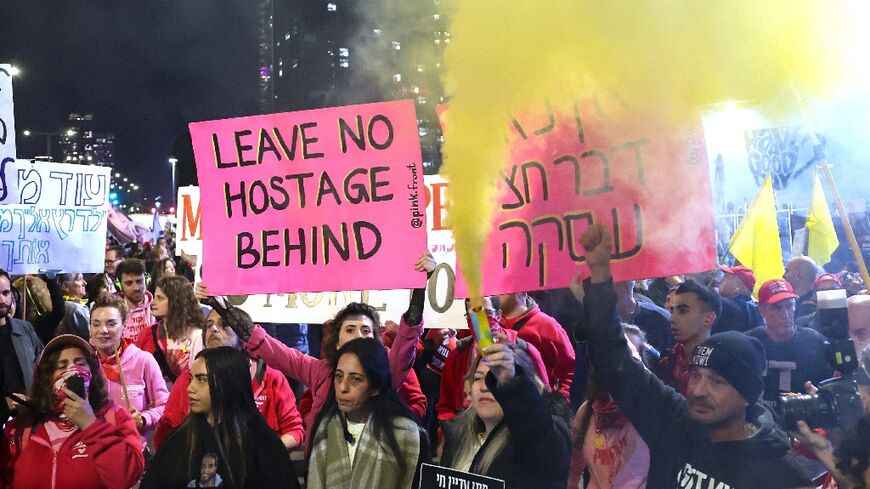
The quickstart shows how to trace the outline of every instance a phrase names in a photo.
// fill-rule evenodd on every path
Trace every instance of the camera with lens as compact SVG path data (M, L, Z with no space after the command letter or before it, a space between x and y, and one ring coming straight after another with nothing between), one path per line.
M828 356L828 362L830 367L838 371L846 378L859 366L854 344L849 337L849 331L847 305L847 294L845 290L838 289L836 290L826 290L816 292L819 320L819 332L826 337L831 345Z
M803 420L812 428L824 427L825 428L838 427L846 429L852 428L864 414L856 382L850 379L833 379L822 382L819 386L818 393L814 395L798 395L792 394L780 396L778 406L778 414L787 430L797 430L797 421Z

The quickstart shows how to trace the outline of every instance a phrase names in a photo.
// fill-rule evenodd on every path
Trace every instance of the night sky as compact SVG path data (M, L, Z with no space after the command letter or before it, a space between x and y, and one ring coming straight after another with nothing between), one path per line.
M24 129L57 133L68 127L68 113L94 113L94 131L116 133L116 167L142 186L146 195L168 194L170 185L169 157L174 141L187 131L188 122L255 114L258 109L258 21L255 0L98 1L14 0L0 3L0 63L11 63L21 68L22 74L13 82L17 137Z

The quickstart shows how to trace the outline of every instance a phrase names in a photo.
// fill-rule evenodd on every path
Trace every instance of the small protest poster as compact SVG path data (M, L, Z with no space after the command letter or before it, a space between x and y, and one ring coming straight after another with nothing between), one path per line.
M505 481L480 475L463 472L444 467L424 463L421 465L420 478L418 489L506 489Z
M228 299L249 314L254 321L272 323L312 323L319 324L329 319L350 302L362 302L372 305L379 313L382 320L398 321L409 305L409 292L405 290L362 290L364 291L306 292L232 295ZM427 218L428 247L438 265L427 285L424 318L424 327L463 329L467 327L464 302L454 296L455 282L456 253L452 234L445 224L447 207L445 193L448 186L447 181L437 175L426 175L424 179L424 202ZM176 214L176 252L201 257L202 247L202 232L199 186L179 187Z
M111 169L107 167L18 160L3 167L0 178L4 183L0 196L0 267L12 274L29 274L48 269L59 269L69 272L89 273L102 271L104 267L104 246L107 227L108 199Z
M576 276L585 272L585 255L579 239L591 224L600 222L613 234L613 274L616 280L641 279L706 271L716 267L715 238L708 167L701 127L656 127L623 117L610 117L590 101L559 109L549 105L517 115L511 122L511 144L499 181L499 204L490 224L491 230L483 251L482 278L484 295L568 287ZM464 297L468 291L461 276L457 283L457 296Z
M8 64L0 64L0 164L4 165L16 159L16 138L14 119L13 101L12 80L12 67Z
M201 220L202 212L200 204L200 198L199 187L195 186L178 187L176 213L176 244L175 248L177 256L181 256L182 252L188 255L193 255L202 258L202 231Z
M414 104L407 100L192 123L190 127L200 186L203 238L203 278L214 293L223 294L411 288L424 285L425 275L414 271L412 265L426 247L426 227L422 196L422 165Z

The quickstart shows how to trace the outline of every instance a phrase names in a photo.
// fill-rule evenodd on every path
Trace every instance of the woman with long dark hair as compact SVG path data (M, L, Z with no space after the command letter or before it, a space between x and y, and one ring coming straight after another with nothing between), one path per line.
M197 353L203 349L202 328L205 321L192 286L184 277L165 277L159 281L151 305L151 313L158 319L158 323L142 331L136 341L137 347L154 355L168 383L174 382L175 378L191 366Z
M27 409L7 424L5 442L0 449L0 487L55 487L130 488L138 481L144 466L141 440L134 421L127 411L109 400L101 367L92 347L83 339L74 335L59 335L47 344L37 363L37 371Z
M308 489L348 489L366 487L386 489L409 489L415 481L421 463L429 461L428 440L424 430L414 421L414 416L393 389L387 350L381 343L372 338L359 338L345 343L337 352L332 384L325 406L319 413L315 422L309 462Z
M164 443L155 456L143 480L141 488L208 487L220 479L223 487L242 488L299 488L298 481L287 452L276 433L270 429L254 403L247 356L233 347L218 347L200 351L190 371L190 384L187 391L190 402L190 412L185 421Z
M149 289L152 293L156 292L156 287L163 278L176 276L176 272L175 261L171 258L167 257L159 260L155 263L151 270L151 278L152 280Z
M570 459L570 439L566 420L567 406L561 394L551 391L541 380L529 355L519 347L507 343L507 337L501 333L496 336L498 342L483 348L484 357L475 355L466 377L466 386L471 402L470 408L450 421L444 423L445 444L440 461L441 465L502 480L512 489L565 489Z
M264 360L267 365L304 384L310 390L299 400L306 434L309 440L314 419L325 403L331 384L331 372L335 366L336 352L347 342L357 338L372 338L382 343L380 316L375 308L367 304L354 302L341 309L330 322L332 327L326 331L320 358L316 358L289 347L271 336L259 325L254 325L247 313L218 297L210 297L205 283L197 283L196 295L219 313L225 324L231 327L239 337L252 358ZM400 320L399 331L389 351L389 356L393 387L416 415L421 419L426 414L426 398L421 391L418 379L412 368L416 352L416 346L423 329L423 308L425 296L425 289L413 289L409 307ZM415 265L415 271L430 273L435 267L434 257L427 253L421 256Z

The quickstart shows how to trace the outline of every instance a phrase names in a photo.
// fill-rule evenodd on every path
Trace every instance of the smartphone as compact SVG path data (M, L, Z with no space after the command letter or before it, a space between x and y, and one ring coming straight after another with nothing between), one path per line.
M74 375L67 380L66 385L67 389L68 389L83 399L86 398L85 387L85 383L83 378L77 375Z

